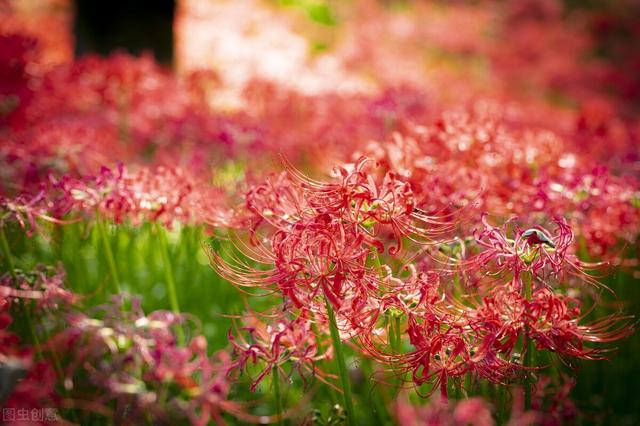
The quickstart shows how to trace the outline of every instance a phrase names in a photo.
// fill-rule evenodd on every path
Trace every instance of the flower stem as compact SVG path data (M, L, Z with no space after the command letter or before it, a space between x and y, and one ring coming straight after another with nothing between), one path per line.
M532 339L526 335L526 329L523 338L524 353L523 366L525 369L526 376L524 388L525 410L529 410L531 408L531 404L532 382L529 369L533 364L533 352L534 348ZM530 301L532 297L532 274L525 274L523 278L523 290L524 296L527 301Z
M282 413L283 413L280 389L279 371L277 365L274 365L272 369L272 380L274 392L274 396L276 408L276 425L282 425Z
M344 403L347 419L347 425L354 426L356 425L351 386L345 361L343 351L342 344L333 308L327 297L325 295L325 302L328 315L331 335L337 364L338 364L339 374L342 386Z
M102 241L104 250L105 257L108 265L112 281L114 294L120 294L120 283L116 266L110 242L107 233L104 221L99 217L96 220L96 225Z
M401 324L400 317L395 317L394 319L393 317L394 325L394 341L393 348L396 353L400 353L401 351Z
M361 364L364 375L369 378L372 385L378 388L378 392L375 392L372 386L369 392L367 392L368 398L367 403L370 405L372 413L376 416L377 424L383 425L390 423L389 415L386 410L386 407L390 406L390 395L386 391L374 378L374 369L371 361L369 358L363 357Z
M168 251L168 244L165 230L161 225L156 223L156 228L159 238L161 255L164 268L165 279L166 281L170 305L174 313L178 314L180 311L177 294L177 290L172 267Z
M15 282L17 277L16 276L15 267L12 259L10 250L9 246L3 226L0 226L0 242L2 246L2 250L8 269L13 281Z
M468 372L464 375L464 391L465 389L464 396L465 398L469 398L471 395L473 391L472 387L471 374L472 373Z
M506 397L507 387L499 385L498 388L498 394L496 414L497 425L503 425L505 422L505 413L507 401L506 402Z
M0 226L0 243L2 247L2 250L13 284L17 286L17 276L10 249L6 235L3 226ZM41 355L40 347L41 347L29 310L24 299L20 299L20 305L24 313L26 322L38 355Z
M167 286L167 291L171 308L175 314L179 314L180 310L178 301L176 284L171 263L169 256L168 245L165 229L158 223L155 224L159 240L160 251L163 264L163 269ZM183 329L179 326L177 329L177 340L179 344L184 343L185 337Z

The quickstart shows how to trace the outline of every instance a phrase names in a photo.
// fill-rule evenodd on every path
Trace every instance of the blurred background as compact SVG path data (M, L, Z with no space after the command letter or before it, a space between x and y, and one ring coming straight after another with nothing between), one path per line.
M450 75L453 71L465 76L464 91L497 93L508 88L511 95L547 96L557 103L593 100L597 96L622 102L627 117L636 112L640 93L640 54L638 44L640 2L633 0L608 2L583 0L461 1L445 2L374 0L321 1L317 0L156 0L152 6L142 0L103 2L84 0L3 0L0 5L2 35L18 31L39 39L43 64L50 66L92 53L108 55L120 49L136 55L148 52L160 63L183 74L198 69L214 69L225 82L241 85L254 77L275 81L309 92L328 90L371 91L385 83L430 85L457 98L454 88L441 89L441 80L456 81Z
M38 42L36 50L30 50L28 74L36 78L58 65L96 54L106 57L120 51L151 58L154 64L185 79L205 73L216 78L200 83L209 106L224 111L255 112L256 105L248 105L247 91L259 81L302 96L378 97L376 108L384 115L397 106L416 117L421 109L444 109L481 99L518 103L531 122L537 121L562 135L570 135L577 141L575 149L595 154L616 171L637 175L640 93L640 1L622 0L613 2L554 0L489 1L277 0L159 0L150 5L142 1L93 2L88 0L1 0L0 5L0 35L20 34ZM405 91L401 101L384 96L391 91ZM2 91L9 93L17 85L8 79ZM607 143L592 143L594 138L607 139Z
M19 132L24 121L37 122L43 109L56 110L48 104L37 104L34 93L57 87L67 88L69 99L79 104L72 114L87 113L93 102L101 108L110 101L79 89L98 85L92 79L116 79L149 102L130 102L130 121L119 121L120 99L113 101L113 114L104 119L117 138L129 145L90 143L81 148L90 154L59 168L84 172L92 165L129 160L181 163L191 170L225 164L228 159L252 153L257 145L288 152L292 158L299 151L286 148L306 146L307 161L334 163L321 148L330 145L343 160L347 155L339 150L345 145L385 139L402 125L400 118L420 123L434 119L438 112L486 98L506 106L506 120L552 130L567 139L567 149L604 165L616 175L640 178L640 1L520 0L516 1L270 0L138 0L99 2L87 0L0 0L0 34L3 44L0 73L0 124L6 119L16 132L13 164L26 163L27 153L18 149L30 134ZM577 365L580 376L574 395L594 423L639 425L640 371L637 364L640 342L637 335L623 343L613 362ZM619 276L610 277L608 283L617 293L626 311L640 313L638 275L616 287ZM170 150L161 158L158 146L179 147L196 140L207 141L183 161L180 149ZM103 58L113 58L113 73L93 74L86 72ZM52 117L50 121L75 131L67 117ZM298 123L306 120L295 141L288 130ZM8 169L0 171L4 182L12 182ZM32 155L41 158L44 138ZM167 130L163 127L173 119L180 124ZM15 65L16 49L21 52L22 62ZM365 115L369 128L357 121ZM96 135L105 135L103 128L96 126ZM329 114L339 105L341 114ZM37 135L46 134L44 124Z

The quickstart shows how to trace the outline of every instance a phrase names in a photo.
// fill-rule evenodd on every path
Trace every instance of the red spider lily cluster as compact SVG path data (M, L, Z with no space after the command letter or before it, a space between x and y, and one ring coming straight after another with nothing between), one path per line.
M93 176L86 175L79 178L65 175L58 179L53 177L39 184L39 190L33 195L28 193L12 198L0 197L0 204L3 208L3 221L15 221L30 235L38 228L38 220L59 224L72 223L81 219L93 217L110 219L116 223L128 222L137 225L149 221L156 221L170 226L175 222L187 225L209 223L223 225L234 222L234 213L226 207L226 197L222 189L201 184L191 173L179 168L158 167L154 169L141 168L136 172L129 172L121 164L113 169L102 167L97 175Z
M561 215L588 241L587 248L594 256L603 256L622 240L632 244L636 241L635 231L640 223L637 186L633 178L613 176L605 167L593 165L593 160L572 152L566 140L549 131L527 126L518 117L510 118L507 110L496 105L479 103L466 110L446 112L430 126L417 126L404 133L395 133L389 140L371 143L361 152L381 163L384 169L395 171L410 183L416 194L417 205L422 209L433 210L451 204L458 206L474 205L478 215L485 210L505 216L515 215L531 223L550 220Z
M137 301L133 300L131 309L123 312L122 308L123 300L118 300L104 308L104 313L91 316L80 313L70 313L64 330L51 338L49 350L63 354L66 347L78 347L64 367L64 382L66 387L80 389L87 386L100 389L99 395L87 396L98 409L108 406L109 402L127 406L127 421L141 421L149 415L158 420L176 418L186 419L192 424L204 425L212 421L222 423L221 412L230 412L242 417L243 410L228 398L230 383L228 375L231 367L230 357L223 352L208 356L206 339L200 335L193 336L188 343L180 343L182 334L190 329L184 326L185 318L167 311L157 311L147 315L143 313ZM171 386L178 388L168 393L164 389ZM114 417L125 414L116 412ZM185 328L180 333L177 328Z
M165 311L156 311L147 315L141 309L138 301L120 297L90 313L80 312L79 297L63 287L63 272L40 267L32 273L2 276L1 312L2 370L12 392L2 395L4 407L18 409L39 409L43 407L70 407L116 418L126 414L117 408L113 410L109 404L114 402L116 407L126 406L127 421L142 421L150 416L158 420L181 419L197 425L205 425L212 421L222 423L222 413L226 412L249 421L255 420L236 402L230 401L228 397L236 362L224 351L208 355L206 339L200 335L188 335L196 329L188 324L188 318ZM51 361L35 361L35 349L24 347L16 334L7 330L13 319L29 322L23 315L31 310L49 318L48 330L43 333L49 338L38 347ZM57 382L63 384L62 389L56 387ZM72 399L68 398L72 391L76 396ZM176 387L167 393L170 386Z
M0 340L1 354L0 358L3 377L9 387L2 395L3 405L8 408L23 409L58 406L60 399L55 390L56 379L53 367L50 363L36 359L35 348L25 347L16 333L10 330L10 326L16 321L15 310L19 300L34 303L34 309L43 309L52 310L57 308L59 304L66 305L73 302L72 295L63 288L61 284L64 278L60 272L43 267L39 267L31 273L21 273L13 277L7 274L0 277Z
M631 329L617 317L608 317L591 324L583 324L579 299L564 294L569 290L583 292L598 283L585 271L588 266L572 255L573 231L562 219L556 219L556 235L539 226L523 229L509 223L499 228L490 225L485 217L473 240L465 241L451 237L456 226L453 212L444 217L429 215L419 208L410 186L389 171L376 181L375 171L366 159L337 169L335 182L327 183L306 178L292 169L247 192L247 207L251 214L250 243L244 246L247 257L271 267L267 269L240 262L227 263L219 253L212 252L213 265L221 275L239 286L277 292L283 297L283 308L304 318L326 317L325 299L334 308L343 337L357 337L362 352L404 375L403 370L417 387L426 384L439 389L446 400L449 384L467 376L505 385L531 370L522 361L523 341L530 339L538 350L547 350L560 355L596 359L602 356L602 350L588 346L593 343L614 341L629 334ZM385 268L380 265L380 255L397 258L404 265L395 272L390 266L394 262L385 259ZM385 327L397 318L399 330ZM443 245L446 249L434 250L433 245ZM410 272L407 278L402 277L402 269ZM411 350L405 350L405 340L410 344ZM412 263L421 253L423 260Z
M554 425L575 419L578 410L568 398L575 380L565 372L578 360L605 360L613 343L634 333L634 320L620 311L602 315L593 305L601 291L614 292L599 282L609 264L635 266L627 248L637 245L640 228L640 194L636 148L640 132L629 95L638 90L637 77L604 60L582 61L605 36L588 25L620 16L567 16L555 1L451 6L415 5L411 16L365 0L356 2L357 18L344 24L345 37L327 54L340 63L340 73L358 82L370 73L373 89L344 93L325 89L314 92L282 81L249 80L244 87L226 87L227 71L188 71L179 76L160 67L150 56L135 57L119 52L105 59L93 56L52 64L43 60L45 46L31 35L0 30L0 224L4 270L0 277L0 374L9 387L0 389L0 403L11 409L58 407L66 420L79 410L123 422L187 422L198 426L232 419L258 423L283 421L299 408L263 416L252 415L251 404L237 399L237 388L257 392L285 377L311 394L316 383L349 398L349 380L360 373L397 392L397 400L385 401L399 424ZM246 312L234 318L226 347L212 349L189 314L161 310L145 313L137 299L121 294L97 308L90 308L85 295L72 291L63 267L38 265L24 272L13 262L14 234L47 240L51 230L77 223L101 226L105 221L117 226L202 227L218 240L205 247L213 269L247 299ZM460 77L476 61L492 65L472 78ZM345 363L343 349L354 359L373 364L372 372ZM494 398L477 398L486 388L508 396L501 408ZM539 92L577 104L573 110L547 101ZM611 75L623 83L625 94L607 92ZM618 49L619 63L638 64L634 53ZM243 107L224 105L225 93L232 88ZM430 67L447 61L448 54L462 62L455 66ZM408 402L416 395L429 400L428 406ZM425 50L429 67L415 59ZM379 41L380 28L388 29L389 37ZM460 32L438 30L454 26Z
M428 406L417 407L410 404L404 399L399 399L396 407L399 424L415 425L436 424L459 425L490 426L495 424L492 415L492 407L480 398L472 398L463 400L457 403L436 398L433 398ZM539 392L535 397L533 403L535 410L525 410L522 392L515 392L512 412L505 424L512 426L565 424L575 419L575 409L570 400L566 399L568 392L571 388L572 382L567 382L558 392L548 392L551 380L547 377L541 377L539 385ZM553 395L550 399L549 394Z

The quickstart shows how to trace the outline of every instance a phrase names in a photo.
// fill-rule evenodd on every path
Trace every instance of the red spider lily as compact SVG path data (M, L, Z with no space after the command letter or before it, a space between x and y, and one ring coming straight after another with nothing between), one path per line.
M477 269L481 276L480 292L484 295L479 303L457 301L455 296L443 288L442 276L417 273L414 268L406 280L393 278L396 295L381 299L383 309L393 308L408 318L407 333L413 349L409 352L389 353L380 347L381 340L365 337L360 338L364 352L401 372L412 371L411 380L417 385L431 383L433 391L439 386L443 397L447 397L447 386L449 379L472 373L496 383L505 383L514 377L517 370L524 368L516 350L525 334L536 341L539 349L543 348L564 355L594 359L601 357L605 349L584 347L587 342L610 342L626 336L630 331L626 324L620 324L624 317L608 317L590 326L579 325L581 313L577 302L565 296L554 294L550 289L565 269L577 277L582 277L583 273L572 256L565 254L574 235L564 222L558 221L559 234L550 238L542 228L516 229L517 237L513 240L506 238L502 230L488 226L485 219L486 230L478 237L479 244L485 250L463 261ZM550 287L542 287L534 291L533 297L525 296L522 275L531 273L535 281Z
M540 188L550 198L548 210L554 214L561 214L568 215L571 219L572 225L585 240L585 247L590 255L600 257L608 253L621 242L633 244L637 238L635 230L640 220L640 213L637 207L637 184L632 178L613 176L605 167L593 167L586 170L567 171L563 177L551 182L545 182ZM567 203L573 203L575 207L568 213Z
M28 368L23 378L16 383L9 396L3 403L3 409L25 410L26 409L30 410L35 409L39 411L46 407L48 411L53 412L54 416L49 416L40 423L34 423L37 424L50 425L58 422L56 411L57 407L60 407L60 397L55 390L56 378L54 368L46 362L37 362ZM11 368L11 363L7 363L3 362L0 367L8 375L6 369ZM22 366L20 368L26 368Z
M463 376L469 369L468 361L470 356L466 342L459 330L450 329L445 332L438 331L439 324L429 324L428 320L421 325L410 315L409 320L408 331L410 342L416 349L406 356L406 362L412 370L412 381L419 386L424 383L428 382L432 383L435 390L439 385L442 398L447 399L447 387L449 378Z
M367 170L371 161L365 157L361 157L355 163L335 168L334 175L339 179L339 183L325 183L309 179L288 165L288 170L303 189L309 204L319 212L326 212L334 216L339 216L348 223L371 229L371 235L376 236L387 227L390 227L397 244L388 248L389 254L396 255L402 247L402 238L408 238L415 242L431 242L445 234L453 228L453 224L444 217L430 216L416 208L416 202L410 185L402 181L393 173L386 173L381 183L377 184L372 173Z
M382 300L380 310L393 313L407 318L407 334L413 349L407 352L390 352L384 348L385 341L363 333L359 336L363 351L401 375L411 371L411 381L418 386L425 383L431 384L433 392L439 387L443 397L447 397L447 385L450 378L457 378L471 372L497 383L502 383L511 376L518 366L512 362L504 360L507 345L512 339L516 339L523 323L507 337L500 335L500 328L478 310L472 310L462 305L456 306L445 292L440 288L439 277L421 273L411 275L405 283L396 285L397 293Z
M536 412L539 424L546 426L553 426L565 424L573 422L578 418L579 411L569 396L575 384L575 380L562 375L559 379L554 380L547 376L540 376L535 386L535 394L532 403L532 407Z
M400 249L402 237L421 243L436 235L440 235L451 225L425 215L415 210L409 187L388 173L380 187L366 170L367 160L363 158L354 165L337 169L339 183L326 183L310 180L289 166L288 172L292 180L282 176L276 181L270 180L247 194L247 205L257 217L250 233L255 237L256 227L264 221L276 228L260 242L257 250L249 249L261 262L274 265L273 269L261 270L227 264L218 254L211 252L212 263L221 275L240 286L277 288L298 308L313 308L315 296L325 296L339 312L341 307L350 304L352 312L344 316L356 324L364 317L357 312L369 305L368 300L385 291L383 283L374 270L366 265L372 247L381 254L385 249L380 235L382 227L390 227L397 244L389 248L389 254L396 254ZM415 226L416 221L432 225L431 229Z
M145 316L135 299L129 311L121 310L123 298L108 306L99 309L104 311L100 319L74 312L68 316L66 328L51 339L47 347L56 352L64 364L65 382L67 390L82 389L89 385L101 391L94 397L97 404L106 405L113 401L127 405L127 418L143 418L148 415L158 419L179 416L190 419L193 424L204 425L210 421L223 422L222 413L226 412L243 417L243 411L240 404L228 400L229 384L228 372L232 364L228 357L219 354L209 358L206 349L206 341L198 335L185 346L178 344L177 327L184 327L185 318L169 312L157 311ZM176 386L177 392L163 393L168 383ZM71 347L76 349L70 352L66 349ZM125 413L115 412L116 417Z
M484 229L476 235L476 246L460 240L455 259L447 262L457 270L418 272L415 265L407 265L409 276L405 279L394 277L389 266L372 267L368 265L371 250L386 253L382 228L389 227L395 243L387 252L392 255L398 254L402 237L417 243L427 242L446 228L436 221L434 234L430 235L414 225L422 213L416 208L413 193L408 185L391 173L385 173L380 187L366 159L362 159L354 164L336 169L337 183L326 183L308 179L289 165L288 174L273 178L248 193L247 204L252 214L251 237L256 247L244 246L251 258L270 267L264 270L238 261L226 262L220 254L211 251L212 264L222 276L242 287L262 288L281 293L296 312L311 312L323 319L323 296L333 305L345 335L358 336L359 350L401 375L411 372L409 380L417 386L429 383L431 391L439 389L443 398L447 398L449 381L470 374L502 385L516 378L518 371L532 368L524 365L517 350L524 335L532 339L542 348L564 355L591 358L599 356L601 349L584 349L583 342L610 342L625 335L615 325L618 318L608 318L590 327L578 326L580 310L566 311L564 315L542 303L541 292L568 277L577 282L596 283L583 270L584 265L571 252L574 234L571 228L563 219L555 219L556 233L552 234L540 225L521 230L512 219L500 228L491 226L483 214ZM240 364L260 358L266 365L255 382L260 382L278 364L280 349L272 344L278 339L267 333L260 344L244 343L238 347ZM412 348L407 351L400 336L400 344L390 350L391 335L379 326L384 312L406 320L406 335ZM479 302L471 294L467 301L458 300L448 283L458 273L476 277ZM527 296L523 279L533 280L535 298Z
M207 218L214 222L216 214L212 214L215 195L213 191L200 192L196 187L196 182L187 174L179 169L160 168L154 171L142 169L137 173L128 173L121 164L116 172L103 167L101 173L85 182L69 179L61 181L60 185L69 200L82 211L97 211L104 216L113 218L118 223L128 219L135 224L145 219L162 222L170 226L174 220L184 224L193 223L203 223Z
M550 275L557 277L564 273L576 276L592 284L598 283L583 272L583 265L574 254L567 253L572 246L574 235L570 227L562 219L554 219L559 232L555 236L551 236L545 229L539 226L524 230L514 224L513 239L507 237L507 229L513 220L508 222L501 228L491 226L487 221L487 215L483 214L482 219L484 229L475 236L478 245L482 251L463 262L471 268L480 268L494 275L513 276L516 284L524 272L532 274L534 278L544 280Z
M25 367L30 367L33 363L33 351L27 348L22 348L20 342L20 338L15 334L9 330L9 326L13 323L13 317L7 312L8 306L4 299L0 299L0 308L2 308L2 312L0 312L0 349L2 349L0 360L4 364L16 361L20 368Z
M411 405L406 397L400 396L395 403L395 410L398 422L402 424L418 426L427 425L431 426L450 425L466 425L485 426L495 424L489 404L483 399L478 397L454 401L443 400L437 396L432 397L428 404L420 406ZM539 424L549 426L565 424L576 419L577 409L567 396L573 385L571 381L566 382L557 387L551 386L551 380L543 375L537 383L536 392L533 404L533 410L525 411L521 389L514 389L512 406L510 418L505 420L508 426L527 426Z
M37 293L24 291L18 293L14 284L10 284L10 288L2 284L2 293L0 297L0 372L3 382L0 398L5 409L39 409L46 407L53 411L60 406L61 399L56 390L56 378L53 366L46 360L36 360L35 353L38 348L30 347L24 344L17 335L10 331L9 327L13 321L12 317L9 313L9 307L8 298L20 297L26 293ZM1 281L6 281L4 276ZM52 424L48 422L42 424Z
M375 277L366 266L366 261L370 251L363 246L364 236L356 234L352 227L347 227L326 215L307 221L300 221L288 229L278 231L272 236L271 247L272 253L268 254L274 267L269 270L257 270L227 264L217 253L211 251L212 264L220 274L232 282L241 286L271 288L276 288L298 308L304 307L313 308L316 296L326 296L337 309L348 299L352 298L356 294L366 294L375 290Z
M505 356L495 332L482 328L482 324L476 324L471 320L466 320L450 314L439 320L432 316L418 322L413 314L409 314L407 334L413 349L409 352L387 357L386 362L397 364L393 368L401 372L411 371L411 379L417 386L427 383L432 385L432 392L439 388L442 398L448 398L447 386L450 378L459 378L468 373L476 374L480 377L496 383L504 383L513 376L519 366Z
M0 103L2 112L0 114L0 127L8 125L14 128L20 128L25 124L30 102L34 95L33 86L29 84L32 77L27 72L27 68L34 63L38 54L38 40L21 34L8 34L3 31L0 41L0 79Z
M418 406L413 406L407 401L405 397L400 396L395 403L395 411L398 423L399 424L411 426L439 426L452 425L459 426L463 425L484 426L491 426L495 424L491 413L491 407L481 398L472 398L466 399L453 403L447 400L436 397L431 398L428 405Z
M575 230L589 230L580 234L588 238L588 251L599 256L613 249L620 240L634 243L636 236L635 229L640 218L634 204L637 182L630 177L620 178L603 168L594 168L589 160L567 150L566 146L571 140L563 140L549 132L533 132L525 129L530 123L515 123L505 108L485 103L479 103L465 110L446 111L440 120L429 126L416 126L383 142L371 143L363 152L359 151L356 156L364 154L380 163L384 171L396 172L411 185L417 207L429 211L437 211L448 206L462 206L475 207L508 217L514 214L526 220L543 215L548 218L565 217Z
M9 308L14 298L33 299L44 316L57 308L70 325L43 348L62 353L69 390L95 389L96 404L127 408L133 420L118 416L113 421L172 421L173 413L196 424L223 423L223 412L249 421L240 404L229 401L234 371L257 363L260 370L252 389L275 368L324 378L313 362L332 355L311 329L316 326L327 335L324 299L335 309L341 337L358 337L351 342L354 353L370 356L392 371L409 374L411 382L438 390L446 401L448 384L464 375L502 385L540 368L518 358L530 345L565 356L600 359L607 350L594 346L627 336L623 317L612 315L586 325L579 300L566 296L596 282L575 255L574 231L585 253L605 258L637 240L640 219L638 179L614 175L635 173L637 123L615 116L619 107L629 113L629 103L601 93L606 75L628 88L629 67L612 74L611 65L599 60L577 61L593 49L592 36L579 28L585 22L552 0L435 9L427 5L408 6L416 13L381 13L385 8L370 1L357 2L356 25L344 21L345 36L332 56L349 79L365 69L378 95L303 95L277 85L252 83L241 96L246 106L233 113L209 101L228 89L216 75L172 76L147 57L135 58L120 53L104 59L92 56L48 69L38 62L33 42L18 36L0 36L0 119L1 188L0 227L12 220L31 235L41 219L63 225L66 216L112 220L117 223L207 224L250 234L248 245L238 239L247 260L211 252L212 263L220 275L240 286L283 297L280 311L267 320L250 317L230 342L235 353L207 356L206 340L198 335L185 345L178 343L185 317L163 311L145 315L137 305L121 313L122 301L106 314L67 312L78 297L62 287L62 273L42 269L18 274L18 284L0 275L0 312ZM248 156L247 171L277 149L293 161L311 159L316 172L337 161L332 181L313 180L287 162L286 171L252 187L245 195L245 210L224 208L229 191L212 186L205 171L219 158ZM432 106L418 89L384 87L407 80L424 87L424 47L430 62L433 50L483 63L482 79L466 78L457 85L451 76L428 77L440 90L428 96L472 100L469 106L432 115ZM489 408L480 400L468 400L455 407L442 400L426 410L408 408L400 423L491 424ZM512 219L501 227L490 225L485 215L473 243L469 230L476 223L457 220L459 210L518 217L530 225L521 229ZM0 352L31 366L32 349L22 348L0 315ZM544 105L536 94L554 92L577 104L579 114ZM546 422L546 417L514 408L511 423ZM628 156L611 162L613 171L593 164L608 150ZM23 385L36 396L35 382L42 375L44 393L52 388L46 374L36 371ZM534 96L516 91L526 73ZM558 399L549 407L556 422L565 409ZM502 99L501 103L474 100L478 92ZM569 390L559 385L558 398L566 400ZM517 107L511 101L535 98ZM128 165L109 169L118 159ZM49 326L56 317L44 317L43 324ZM443 242L436 250L423 245ZM438 31L439 25L460 31Z
M31 235L37 227L39 219L63 225L77 221L79 215L90 216L98 215L120 223L127 221L135 225L148 221L157 221L171 227L174 221L184 225L209 223L218 226L235 225L238 220L230 209L225 208L225 194L218 188L208 185L200 185L198 180L182 169L160 167L154 170L143 168L136 172L130 172L120 163L115 170L103 167L98 175L76 178L66 175L57 179L50 177L50 181L42 184L44 188L34 196L20 195L14 198L0 198L0 207L3 211L2 221L15 220ZM61 219L67 215L76 216L72 219Z
M0 197L0 226L4 226L5 222L16 221L29 237L38 229L38 219L58 224L65 224L70 222L61 220L51 215L50 210L51 206L46 197L46 193L43 189L34 196L21 195L14 198L10 198Z
M537 348L545 348L558 353L588 359L602 359L605 349L584 347L584 343L605 343L615 341L628 336L634 332L633 324L629 322L632 318L613 315L599 320L589 325L579 325L581 318L579 302L575 299L559 294L556 294L547 289L543 288L534 293L531 300L525 303L527 315L527 334L536 341ZM626 319L627 323L622 322Z
M251 236L253 238L257 228L264 222L268 223L277 229L286 227L302 215L303 211L309 207L304 198L301 190L293 182L290 174L285 172L275 175L271 175L265 178L264 182L253 186L245 196L247 210L255 216L249 219L252 223L250 226Z
M512 284L497 287L489 294L483 298L481 305L469 312L469 317L474 326L490 337L486 342L491 342L492 348L499 352L508 354L512 353L519 337L522 333L526 322L526 301L521 294L519 282L516 287Z
M64 285L64 281L66 277L65 272L60 264L57 268L47 267L44 265L37 265L33 270L27 273L20 271L17 272L15 281L10 274L6 274L0 277L0 300L2 300L2 305L10 305L13 298L20 299L35 300L37 308L42 309L57 309L62 306L69 307L79 300L79 296L66 289Z
M347 227L327 216L320 216L311 223L296 223L290 232L280 231L274 235L273 248L276 255L275 264L278 269L288 274L278 284L285 295L290 297L298 307L311 300L321 291L337 309L345 301L360 294L376 292L376 279L366 267L366 261L370 251L363 244L367 236L356 233L352 227Z
M519 337L525 333L535 341L539 349L546 349L565 355L591 359L600 359L606 350L601 348L586 348L583 343L605 343L615 341L627 336L634 331L628 322L628 317L614 315L600 320L590 325L579 325L582 318L579 302L575 299L554 293L549 288L541 288L533 292L533 297L529 301L521 295L522 283L512 282L506 285L499 285L483 298L482 303L476 308L466 313L472 327L485 338L485 343L491 341L491 347L499 353L508 354L513 353Z
M544 415L544 412L528 411L525 410L524 397L522 389L516 387L513 392L513 401L510 418L507 424L510 426L528 426L537 424Z
M310 320L304 317L299 317L293 320L277 317L268 325L259 320L257 316L251 316L242 320L246 325L239 330L247 333L246 339L241 335L237 339L230 331L228 335L229 341L232 345L236 356L232 368L245 369L250 360L255 366L259 361L264 363L264 367L257 377L252 381L250 388L253 392L260 383L274 368L283 369L287 363L291 363L292 373L295 369L303 380L308 376L316 377L325 382L324 374L317 368L316 363L327 357L327 353L322 353L320 348L328 348L327 342L317 340L322 334L313 330L313 326ZM325 330L320 324L316 324L317 330Z

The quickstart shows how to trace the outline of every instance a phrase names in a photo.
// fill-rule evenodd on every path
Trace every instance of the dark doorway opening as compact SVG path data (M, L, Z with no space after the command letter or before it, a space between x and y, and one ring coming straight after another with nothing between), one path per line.
M76 55L80 56L89 53L107 55L116 50L122 49L133 54L139 54L145 51L150 51L160 63L171 64L173 57L173 24L175 9L175 0L121 0L111 1L75 0L76 12L74 30L76 38Z

